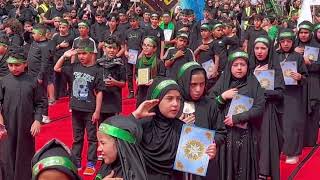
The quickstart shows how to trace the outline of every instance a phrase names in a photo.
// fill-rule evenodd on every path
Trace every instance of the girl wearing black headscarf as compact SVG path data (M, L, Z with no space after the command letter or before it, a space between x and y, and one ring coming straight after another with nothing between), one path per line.
M280 155L283 142L283 138L281 125L283 110L283 95L285 88L284 80L279 60L273 49L274 46L273 43L268 36L262 35L255 40L253 49L254 53L250 58L250 69L255 70L274 70L275 74L274 75L275 78L274 83L274 90L265 90L264 96L266 101L260 132L260 137L259 174L259 179L267 179L268 176L274 179L280 179L280 169L279 165L280 159Z
M258 135L265 104L264 91L261 87L258 81L250 71L249 66L248 55L245 51L237 50L228 57L228 62L224 72L219 79L214 87L210 91L210 96L215 99L219 107L220 111L218 118L220 118L225 124L227 128L227 134L226 143L220 147L219 154L219 159L221 180L231 180L235 179L240 180L254 180L258 179ZM245 112L236 115L228 116L227 115L232 99L237 94L245 95L254 99L252 108ZM239 128L238 126L247 122L247 128Z
M141 59L140 57L138 60L136 66L136 75L138 71L138 70L144 68L149 68L149 75L150 81L146 84L142 84L137 86L137 100L136 107L138 107L146 98L147 91L149 87L152 83L154 78L157 76L165 76L166 71L165 68L163 61L160 60L157 56L157 42L154 37L146 37L143 41L142 49L143 48Z
M179 111L181 98L180 93L180 89L177 83L173 80L166 78L156 78L148 90L147 101L144 101L132 114L130 118L137 119L141 124L144 131L142 140L140 144L140 147L144 157L147 169L148 179L153 180L174 180L173 171L173 167L181 132L183 122L176 117ZM210 144L206 152L209 156L210 159L214 158L216 149L214 144ZM152 115L154 117L146 118L144 117ZM148 112L152 110L154 112Z
M225 139L226 133L226 129L223 121L217 121L220 119L217 119L218 111L217 107L214 101L210 100L206 95L205 89L207 83L206 72L197 62L190 62L183 65L178 72L177 81L181 89L182 99L183 97L183 102L194 104L195 111L192 115L191 119L184 116L191 116L183 112L179 119L183 119L186 123L190 123L190 122L199 127L215 130L215 143L218 147L223 144ZM206 177L204 177L193 175L191 179L195 180L214 179L219 177L219 168L216 159L210 161ZM185 108L184 107L185 103L183 103L181 109Z
M290 77L298 81L298 85L286 85L284 93L283 125L282 123L283 128L284 142L282 150L285 155L287 156L286 163L293 164L298 163L298 155L300 155L302 151L303 145L303 135L305 120L306 108L305 99L303 95L303 85L305 82L305 77L307 77L307 70L305 64L303 63L303 59L302 55L294 51L294 44L293 46L295 35L291 29L284 29L279 32L278 40L280 47L277 53L279 57L280 62L288 62L292 61L297 63L297 73L293 72L290 73Z
M123 180L147 180L146 170L143 157L140 150L138 146L142 138L142 128L133 121L128 121L128 119L124 117L120 116L114 116L104 121L99 127L97 135L99 143L98 151L101 151L105 164L103 164L95 179L97 180L101 180L106 177L113 178L123 178Z
M318 124L320 116L319 112L320 108L320 83L319 85L320 77L320 62L314 60L319 57L304 57L304 62L306 65L308 72L307 82L304 87L304 97L306 97L307 103L307 116L305 124L304 135L304 146L315 146L318 138ZM313 24L308 21L304 21L299 24L299 29L297 38L295 42L295 47L296 47L295 51L303 55L304 53L305 46L317 47L317 43L315 41L313 37Z

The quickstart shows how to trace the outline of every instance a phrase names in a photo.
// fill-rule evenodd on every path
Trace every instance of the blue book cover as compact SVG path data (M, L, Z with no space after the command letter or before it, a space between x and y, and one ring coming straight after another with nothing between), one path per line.
M131 64L136 64L138 56L138 52L139 54L138 50L129 49L128 52L128 63Z
M286 62L282 62L280 63L282 70L283 74L285 83L285 85L297 85L297 81L292 78L290 74L292 72L297 72L297 63L294 61L284 61Z
M211 59L207 61L203 63L202 62L202 67L205 69L207 76L208 79L210 79L210 77L214 74L213 69L214 63L212 59Z
M209 160L209 156L205 153L208 146L214 142L214 138L215 132L214 130L210 130L194 126L184 124L182 128L180 139L174 164L174 169L180 171L198 175L202 176L206 176Z
M319 49L319 48L309 46L305 46L304 53L304 57L309 59L311 61L318 61Z
M227 115L228 116L230 116L242 113L250 110L253 105L254 99L243 95L238 94L236 95L235 95L231 102ZM235 126L243 129L247 129L247 123L238 123L240 124L235 124Z
M265 88L267 90L274 90L275 73L275 70L256 70L254 73L262 88Z

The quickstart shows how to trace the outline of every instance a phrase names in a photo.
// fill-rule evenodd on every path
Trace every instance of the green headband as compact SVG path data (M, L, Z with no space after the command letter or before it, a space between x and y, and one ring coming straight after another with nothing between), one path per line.
M116 48L119 46L115 43L113 43L111 44L105 43L105 47L109 47Z
M19 64L27 62L23 59L18 59L14 57L10 56L9 57L6 61L8 64Z
M223 24L219 23L217 24L215 24L212 28L212 30L214 30L219 27L223 26Z
M101 174L97 174L95 178L95 180L102 180L103 178Z
M267 38L261 37L260 37L256 38L256 40L254 41L254 45L255 44L259 42L265 43L265 44L269 45L269 40Z
M77 174L77 170L76 166L72 163L72 161L65 157L57 156L50 156L52 157L48 157L41 160L33 166L32 170L33 176L37 176L40 171L45 168L55 166L62 166L70 170L74 173Z
M299 29L306 29L312 31L312 27L306 24L301 24L303 25L299 25Z
M197 62L193 61L186 63L179 69L178 76L178 78L182 78L181 77L185 72L186 70L192 66L197 66L201 67Z
M318 30L319 28L320 30L320 24L318 24L314 27L314 31Z
M156 46L157 44L155 40L149 37L147 37L144 39L148 41L147 42L152 44L152 45Z
M211 26L210 26L207 24L203 24L202 26L201 24L201 29L206 29L210 31L211 30Z
M9 45L2 42L0 42L0 46L7 46Z
M295 34L291 32L283 32L279 34L279 35L280 40L282 38L291 38L295 36Z
M69 23L65 22L60 22L59 25L64 25L69 26Z
M245 52L239 51L237 52L236 52L230 55L228 59L229 61L233 61L238 58L243 58L248 59L248 54Z
M34 34L38 34L44 36L46 33L46 31L41 29L34 29L32 31Z
M173 80L165 80L161 82L160 82L152 92L151 97L151 99L155 99L159 98L159 96L162 90L168 86L171 85L179 85Z
M125 141L129 143L133 143L133 145L136 141L135 137L132 134L127 131L111 125L104 123L102 123L99 127L99 131L103 133L117 138Z
M87 27L88 29L89 27L89 25L88 24L84 22L80 22L79 24L78 22L78 27L83 26Z
M80 51L84 51L90 53L94 52L94 49L89 47L80 47L76 50Z

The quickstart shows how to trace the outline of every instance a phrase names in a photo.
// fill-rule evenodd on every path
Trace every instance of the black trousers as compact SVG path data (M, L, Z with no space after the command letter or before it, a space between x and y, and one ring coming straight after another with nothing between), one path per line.
M129 63L126 63L126 72L127 76L128 88L129 92L135 91L134 90L133 86L134 80L133 76L134 70L134 65Z
M94 125L91 120L93 113L89 112L78 111L73 109L72 112L72 117L73 137L72 152L75 156L77 160L81 162L81 156L83 148L85 129L87 133L88 149L87 155L87 159L88 163L90 161L95 163L97 159L97 139L96 132L97 134L96 122Z

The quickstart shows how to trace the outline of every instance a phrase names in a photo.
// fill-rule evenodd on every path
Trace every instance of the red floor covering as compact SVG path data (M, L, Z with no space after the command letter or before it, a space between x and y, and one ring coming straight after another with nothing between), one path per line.
M60 100L54 105L49 107L49 115L53 122L49 124L43 125L41 132L36 139L36 149L40 148L47 142L51 139L54 138L58 139L65 143L67 146L71 147L72 143L71 113L69 111L68 99L66 98L61 100ZM317 176L318 173L314 173L319 169L320 159L320 147L314 154L304 165L300 170L294 179L309 179L307 180L319 179ZM288 165L284 163L284 156L281 156L280 169L281 167L281 180L287 180L290 175L298 165ZM123 101L123 114L129 114L135 107L135 99L127 99ZM312 148L305 148L300 158L300 162L308 155ZM82 163L84 168L86 161L86 157L87 147L85 146L83 150L83 161ZM90 180L94 178L89 176L85 177L84 176L84 180ZM127 97L124 91L124 96L122 97Z

